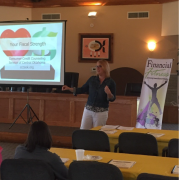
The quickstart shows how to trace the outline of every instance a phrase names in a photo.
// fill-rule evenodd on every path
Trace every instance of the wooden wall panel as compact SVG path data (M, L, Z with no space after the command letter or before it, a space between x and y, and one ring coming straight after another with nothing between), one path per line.
M77 101L75 102L76 106L75 104L75 121L74 121L77 125L77 123L80 124L81 122L82 117L85 105L87 101L88 100L84 101L85 102L81 101L79 102Z
M0 102L0 119L4 119L4 120L8 119L9 115L8 116L9 106L9 99L7 98L3 98L5 99L1 99Z
M131 119L131 105L124 104L124 105L116 103L111 103L110 106L109 111L109 115L108 119L107 124L112 125L116 125L131 126L131 122L127 120L130 119ZM133 120L136 121L136 119Z
M65 125L70 122L70 103L69 101L59 100L47 100L45 101L44 116L44 121L49 124L53 124L61 126Z
M161 122L165 123L174 124L179 124L179 107L177 106L165 106L164 109L163 117L163 121Z
M57 126L80 127L83 112L85 104L86 104L88 95L83 95L73 96L72 94L48 93L39 93L29 92L29 103L32 108L35 112L39 119L45 121L48 125ZM119 124L123 126L130 126L135 125L136 121L137 105L137 97L117 96L115 102L110 103L109 113L108 124ZM25 106L27 102L27 93L17 92L6 92L0 91L0 112L2 112L0 116L0 123L13 123L15 119L18 116ZM27 119L27 109L22 113L23 119ZM20 123L24 124L25 123L20 116L16 122L16 123ZM33 120L36 120L35 116Z

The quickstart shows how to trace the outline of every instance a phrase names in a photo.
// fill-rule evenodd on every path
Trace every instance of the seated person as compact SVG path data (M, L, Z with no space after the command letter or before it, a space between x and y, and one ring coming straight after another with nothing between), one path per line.
M15 159L23 158L24 159L36 159L43 160L49 164L53 171L55 175L56 179L60 180L64 180L68 179L68 171L64 164L58 155L47 150L51 148L52 143L52 139L50 131L46 123L42 121L36 121L31 125L29 133L26 141L24 145L20 145L16 147L14 158Z

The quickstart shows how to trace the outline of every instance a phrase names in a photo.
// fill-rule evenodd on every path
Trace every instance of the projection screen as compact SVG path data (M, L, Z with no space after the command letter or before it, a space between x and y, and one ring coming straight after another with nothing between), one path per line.
M66 21L23 21L25 22L19 21L15 22L0 22L0 84L3 85L44 85L53 86L64 85L64 70L65 58L64 54L65 50L65 33Z

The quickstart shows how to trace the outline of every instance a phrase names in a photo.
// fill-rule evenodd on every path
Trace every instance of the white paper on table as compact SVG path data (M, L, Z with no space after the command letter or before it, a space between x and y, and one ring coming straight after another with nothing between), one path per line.
M146 134L150 134L154 136L155 137L160 137L164 135L164 134L157 133L153 133L150 132Z
M110 130L106 129L105 130L103 129L99 130L102 131L106 133L107 134L113 134L117 132L117 130L109 129Z
M61 158L62 162L65 163L70 160L68 159L70 158Z
M102 157L100 156L91 155L87 155L83 157L85 158L83 160L97 161L102 159Z
M118 125L104 125L106 126L102 126L101 129L116 129L120 126Z
M137 162L133 161L119 160L112 160L108 163L111 164L112 164L118 167L119 168L129 168L133 167L133 165Z
M172 174L179 174L179 165L175 165L172 171Z
M133 127L128 127L120 126L116 129L121 130L133 130L135 128Z

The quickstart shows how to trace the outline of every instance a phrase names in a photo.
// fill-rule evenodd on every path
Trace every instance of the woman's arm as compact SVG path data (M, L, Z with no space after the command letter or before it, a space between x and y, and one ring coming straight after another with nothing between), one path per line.
M65 84L62 88L62 91L66 90L70 90L68 91L73 92L73 88L71 88L66 85Z
M91 76L84 85L80 88L76 88L73 90L73 94L76 96L78 94L82 94L90 92L89 91L89 84L92 78Z
M54 154L53 161L52 163L51 161L50 167L51 165L54 172L55 176L57 180L67 180L68 178L68 170L60 158L57 154Z
M111 79L111 83L105 87L105 91L107 95L107 100L113 102L116 98L116 85L114 81L112 80Z

